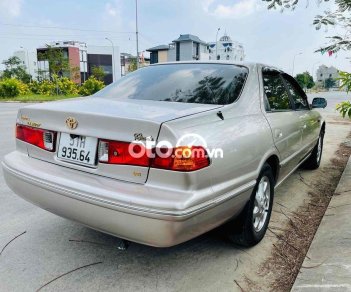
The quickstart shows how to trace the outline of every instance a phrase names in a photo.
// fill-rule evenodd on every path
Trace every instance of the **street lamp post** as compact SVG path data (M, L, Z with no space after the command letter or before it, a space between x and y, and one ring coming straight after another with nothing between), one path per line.
M136 5L136 11L135 15L136 17L136 43L137 59L137 69L139 69L139 39L138 35L139 37L138 26L138 0L135 1Z
M298 52L300 53L295 54L293 60L292 75L293 76L294 76L294 72L295 62L296 56L303 54L301 53L303 52Z
M111 43L112 49L112 63L113 79L113 83L116 79L115 68L115 63L114 48L114 44L112 40L106 37L104 38Z
M216 38L216 61L218 58L218 34L220 30L220 28L217 29Z

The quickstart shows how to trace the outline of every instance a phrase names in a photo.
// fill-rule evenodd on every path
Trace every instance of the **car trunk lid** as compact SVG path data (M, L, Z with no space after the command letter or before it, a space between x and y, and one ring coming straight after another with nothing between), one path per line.
M172 120L217 108L221 106L216 105L212 105L135 100L115 101L107 99L95 97L89 98L79 98L67 101L63 101L32 105L21 109L19 117L19 123L20 123L58 132L58 139L56 149L58 149L61 142L61 133L71 134L75 136L94 137L96 142L94 147L98 147L98 139L103 139L116 141L133 142L136 134L156 140L162 123ZM116 165L96 163L93 165L84 165L74 162L65 160L57 157L57 151L53 153L28 144L27 148L29 156L67 167L104 176L137 183L143 183L147 180L148 167L128 165ZM77 122L77 127L74 129L70 129L65 122L69 118L74 118Z

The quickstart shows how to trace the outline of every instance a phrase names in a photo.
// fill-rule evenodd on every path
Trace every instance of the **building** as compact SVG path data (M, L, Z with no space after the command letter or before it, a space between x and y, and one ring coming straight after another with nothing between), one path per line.
M245 57L243 45L238 42L234 41L225 33L217 42L211 42L208 44L209 58L211 60L218 60L243 61Z
M207 43L201 40L196 36L189 34L183 34L185 35L180 35L180 37L172 42L169 47L168 54L168 61L172 62L173 61L177 61L200 60L208 60Z
M104 82L106 85L111 83L121 78L121 74L120 69L121 68L119 47L113 46L115 47L109 46L87 46L87 73L89 78L92 74L92 70L94 66L98 67L102 67L105 73Z
M35 51L29 51L25 49L23 49L14 52L13 56L18 57L21 62L24 67L25 65L26 71L27 73L31 75L33 80L36 80L37 78L37 69L38 71L37 62L37 52Z
M62 73L62 75L67 74L67 77L71 78L75 83L80 84L89 78L92 74L92 68L95 66L102 67L105 73L104 82L105 84L109 84L121 77L120 69L120 56L118 47L106 46L87 46L87 43L76 41L58 41L47 44L43 47L37 48L37 72L39 80L48 79L50 78L50 70L48 61L45 54L50 48L59 49L63 52L64 57L68 59L71 71L77 71L76 74L72 74Z
M170 48L170 46L168 45L160 45L152 48L150 48L146 51L150 52L150 62L151 64L158 63L163 63L168 61L168 51Z
M326 82L324 81L330 78L335 80L336 82L336 83L335 87L339 87L339 81L335 79L339 78L339 72L335 67L331 66L332 67L328 67L325 65L321 65L317 70L316 74L316 78L317 82L323 85Z
M194 35L188 34L184 34L170 44L168 45L161 45L150 48L146 51L150 52L150 64L177 61L204 60L219 60L242 61L245 59L244 47L241 43L234 41L225 33L218 42L214 42L206 43Z
M207 47L207 43L203 41L198 37L194 35L188 34L183 34L185 35L180 35L178 39L174 40L171 44L167 45L160 45L146 50L150 53L150 64L165 62L181 61L198 60L209 60L209 56Z

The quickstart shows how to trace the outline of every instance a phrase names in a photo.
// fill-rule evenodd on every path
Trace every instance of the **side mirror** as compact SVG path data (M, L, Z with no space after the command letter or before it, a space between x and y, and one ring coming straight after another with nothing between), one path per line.
M312 104L312 108L325 108L327 105L327 100L325 98L319 97L317 97L313 99Z

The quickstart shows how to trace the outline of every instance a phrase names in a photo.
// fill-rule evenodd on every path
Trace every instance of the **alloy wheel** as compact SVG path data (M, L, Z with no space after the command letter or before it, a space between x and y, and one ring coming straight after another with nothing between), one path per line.
M253 212L253 225L254 229L256 232L260 232L265 224L267 220L269 207L270 207L270 195L271 197L270 183L269 179L267 176L263 176L260 180L256 193L255 198Z

